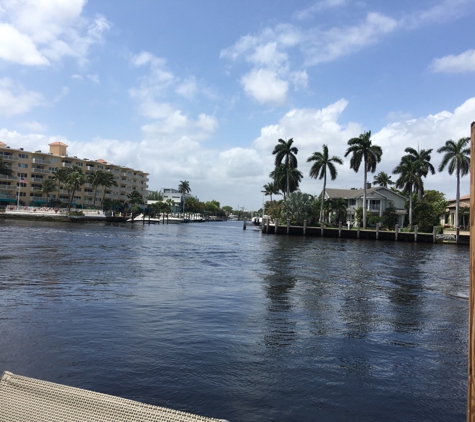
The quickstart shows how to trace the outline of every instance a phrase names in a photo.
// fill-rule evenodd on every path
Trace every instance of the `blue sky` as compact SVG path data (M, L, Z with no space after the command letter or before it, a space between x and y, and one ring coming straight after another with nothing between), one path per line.
M226 205L258 209L264 200L261 190L274 166L272 151L279 138L293 138L298 150L299 169L305 174L300 190L316 195L322 190L322 181L310 179L307 158L327 143L331 155L344 156L349 139L371 129L373 142L383 147L383 158L376 171L392 172L408 146L434 150L432 161L437 168L442 157L434 151L448 140L469 136L470 123L475 120L475 6L474 0L414 0L382 1L323 0L319 1L248 0L233 1L211 0L123 0L1 0L0 5L0 140L13 148L48 151L48 143L59 140L68 144L69 155L126 165L150 173L149 189L177 187L181 180L189 180L192 193L204 201L215 199ZM349 156L329 187L340 188L362 187L363 174L349 169ZM449 199L455 197L455 177L442 172L425 179L426 188L442 190ZM469 178L463 178L461 194L469 193Z

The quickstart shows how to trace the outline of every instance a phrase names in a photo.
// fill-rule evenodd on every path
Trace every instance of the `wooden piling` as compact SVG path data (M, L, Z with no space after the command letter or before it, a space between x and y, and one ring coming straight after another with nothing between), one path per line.
M266 233L270 233L269 232L270 218L267 218L266 221Z
M436 243L437 227L438 226L433 226L433 243Z
M290 219L287 219L287 234L291 233L290 232Z
M307 220L304 220L303 225L303 235L307 234L306 233L307 224Z
M341 220L339 223L339 232L338 237L341 238L342 224Z
M395 241L399 240L398 239L399 226L397 223L395 226Z
M320 227L321 225L320 229L320 233L321 237L323 237L324 231L324 223L322 222L320 222Z
M360 236L360 222L358 222L357 225L357 237L359 240Z
M418 231L418 227L417 224L414 228L414 242L417 242Z
M470 209L472 210L470 213L470 276L469 299L469 321L468 344L468 371L467 406L467 422L475 422L475 381L474 377L475 363L475 305L475 238L475 196L475 122L471 123L471 159L470 164L471 168L470 175Z
M376 223L376 240L380 239L379 238L379 223Z
M275 229L275 234L279 233L278 232L278 226L279 222L277 217L274 221Z
M246 220L244 217L243 222L243 230L246 230Z

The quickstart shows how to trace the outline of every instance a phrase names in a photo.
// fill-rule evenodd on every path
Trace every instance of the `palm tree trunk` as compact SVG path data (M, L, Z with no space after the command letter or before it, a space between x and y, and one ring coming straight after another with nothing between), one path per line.
M365 160L364 167L364 187L363 206L363 229L366 229L366 201L367 193L366 189L367 177L367 165Z
M457 168L457 175L456 173L457 179L456 197L456 201L455 220L455 227L457 228L459 225L459 212L460 192L460 171L458 167Z
M287 175L286 173L287 184L286 188L287 192L287 196L291 195L290 194L290 164L290 160L288 160L287 165Z
M412 208L412 196L413 198L412 189L412 185L410 186L409 195L409 232L412 228L412 213L413 215Z
M323 208L325 195L326 183L326 171L324 174L324 182L322 194L321 201L320 219L320 222L323 222L324 218L323 217Z

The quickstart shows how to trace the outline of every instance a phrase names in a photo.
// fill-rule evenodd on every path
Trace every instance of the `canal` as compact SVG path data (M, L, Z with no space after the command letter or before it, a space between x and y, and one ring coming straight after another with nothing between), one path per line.
M467 246L265 235L250 229L243 231L241 222L171 225L111 225L8 221L0 221L0 369L23 375L232 421L464 421L466 398L469 250Z

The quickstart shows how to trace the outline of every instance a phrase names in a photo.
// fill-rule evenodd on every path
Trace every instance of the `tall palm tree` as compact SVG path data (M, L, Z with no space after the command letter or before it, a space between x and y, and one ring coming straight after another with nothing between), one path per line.
M69 168L60 168L57 170L52 172L52 179L56 181L57 183L56 190L57 188L57 196L56 201L57 199L59 205L60 201L60 193L61 185L66 183L66 178L69 172Z
M102 170L98 170L93 172L87 176L87 182L91 184L91 185L94 189L93 201L93 205L95 208L97 193L98 187L102 185L102 183L105 179L106 174L108 174L108 173Z
M391 176L386 173L387 172L381 171L375 177L374 175L373 183L386 188L391 185L393 185L396 183L391 180Z
M352 153L350 161L350 167L357 173L362 162L364 165L364 182L363 186L364 190L363 201L363 228L366 228L366 212L367 206L366 202L367 192L367 175L368 171L374 173L376 169L377 163L381 162L382 151L381 147L372 144L371 137L371 131L362 133L358 138L353 138L348 141L349 147L345 153L345 157Z
M182 194L183 198L183 217L185 213L185 195L191 192L191 189L188 181L184 180L186 181L180 181L180 183L178 187L178 191Z
M403 190L403 192L409 195L409 228L412 229L413 199L413 195L414 189L422 189L421 183L422 183L421 179L417 173L419 167L418 163L407 156L402 157L400 164L393 170L393 174L398 174L400 175L396 182L396 187Z
M103 204L106 192L106 189L109 189L110 187L117 186L117 182L116 182L112 173L108 172L103 172L103 173L100 178L100 185L104 187L103 192L101 204L102 202Z
M283 192L284 196L284 200L290 196L285 193L290 192L291 193L298 190L303 174L296 168L291 168L288 172L285 163L277 166L268 176L273 179L275 184L277 188ZM287 180L290 182L287 184Z
M79 188L86 182L86 177L81 167L77 166L72 167L68 168L68 172L66 176L65 183L66 188L67 186L68 192L68 210L70 211L72 203L73 203L74 195Z
M280 192L278 188L275 183L276 182L271 182L263 186L264 190L265 196L269 196L270 194L271 199L270 199L272 203L272 195L280 195Z
M342 165L344 160L337 156L329 157L328 146L324 144L323 147L323 152L314 152L307 160L307 162L314 162L310 170L310 177L317 179L318 178L321 180L323 177L323 186L321 203L320 218L320 222L323 222L323 207L324 203L326 186L327 176L327 169L330 174L331 180L335 180L338 173L334 164L334 163Z
M444 155L441 163L438 169L441 173L447 165L450 176L455 170L456 176L457 187L456 190L456 203L455 222L455 226L459 227L459 214L460 192L460 178L468 174L470 170L470 137L460 138L457 142L450 140L446 141L445 145L437 150L438 153L443 153Z
M4 164L3 159L0 155L0 174L9 176L12 175L12 171L10 167L5 163Z
M48 200L48 205L50 205L50 201L48 196L50 193L55 191L56 187L55 180L50 178L43 181L41 189L41 193L45 195L47 200Z
M408 154L404 157L407 157L411 160L417 163L416 169L416 173L419 178L419 184L420 188L418 188L418 200L420 201L422 197L423 191L423 182L422 178L427 176L428 173L435 174L435 170L433 166L430 162L431 158L432 149L424 150L426 149L419 150L418 148L417 150L411 147L409 147L404 150Z
M298 164L296 156L299 150L294 146L292 146L293 142L293 137L287 141L279 138L278 143L274 148L272 154L276 156L275 161L275 165L276 167L281 165L284 160L286 172L286 193L288 198L290 191L290 171L292 168L296 169Z

